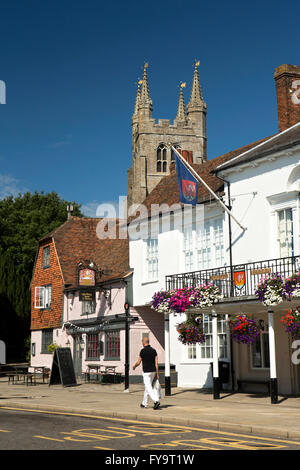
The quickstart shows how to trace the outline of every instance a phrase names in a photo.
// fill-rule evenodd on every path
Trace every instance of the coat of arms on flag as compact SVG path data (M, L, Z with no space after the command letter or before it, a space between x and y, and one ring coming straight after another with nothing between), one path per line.
M196 184L194 181L184 180L183 178L182 183L182 191L185 198L189 201L191 201L195 199L196 195Z
M189 204L196 205L198 197L198 182L189 170L179 158L175 153L176 170L177 170L179 189L179 201L185 204Z

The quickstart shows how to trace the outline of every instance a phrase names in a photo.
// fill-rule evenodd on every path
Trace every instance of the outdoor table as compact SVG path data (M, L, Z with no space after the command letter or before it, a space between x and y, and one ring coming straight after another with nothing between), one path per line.
M12 363L8 364L5 364L9 367L13 369L13 372L9 372L7 373L9 382L15 383L15 378L17 382L19 380L22 375L25 383L25 379L28 373L28 371L29 363Z
M116 371L117 366L111 366L100 364L88 364L87 366L87 370L85 373L85 380L89 382L90 382L90 375L94 369L94 373L97 377L97 380L99 376L99 382L102 383L104 374L105 375L111 373L114 375L114 382L117 374Z
M45 383L45 379L46 375L45 370L48 369L46 366L30 366L30 369L33 369L33 375L35 381L38 373L42 373L43 383Z

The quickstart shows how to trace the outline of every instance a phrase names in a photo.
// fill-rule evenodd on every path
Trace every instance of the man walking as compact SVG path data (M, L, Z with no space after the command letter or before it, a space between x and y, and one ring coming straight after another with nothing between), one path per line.
M154 403L154 409L158 409L160 404L158 394L156 390L152 386L154 378L158 380L159 376L158 371L158 358L156 350L151 347L149 343L149 338L145 337L142 342L144 347L140 352L139 358L136 363L133 367L133 370L140 365L142 361L143 373L143 380L145 388L143 401L141 405L142 408L146 408L148 403L148 397L150 397Z

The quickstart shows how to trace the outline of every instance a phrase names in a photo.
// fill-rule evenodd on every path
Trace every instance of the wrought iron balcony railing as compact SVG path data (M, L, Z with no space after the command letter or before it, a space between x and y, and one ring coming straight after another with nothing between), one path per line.
M290 257L253 262L231 266L224 266L222 267L166 276L166 289L177 289L187 287L199 287L200 285L207 284L211 282L219 287L220 291L225 298L234 297L254 296L259 280L265 275L277 273L285 277L287 277L300 270L300 256L294 256Z

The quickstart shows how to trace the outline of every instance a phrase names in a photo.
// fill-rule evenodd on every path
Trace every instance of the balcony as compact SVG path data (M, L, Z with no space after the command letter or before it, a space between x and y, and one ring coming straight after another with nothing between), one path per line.
M166 290L188 287L197 287L203 284L213 283L218 286L224 298L219 303L231 301L238 301L253 300L256 298L255 293L256 288L261 278L266 275L274 273L287 277L300 270L300 255L290 257L267 260L235 265L231 267L226 265L222 267L166 276Z

